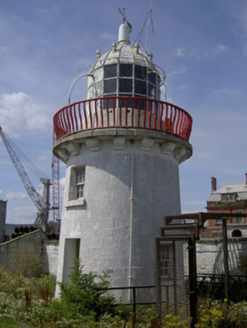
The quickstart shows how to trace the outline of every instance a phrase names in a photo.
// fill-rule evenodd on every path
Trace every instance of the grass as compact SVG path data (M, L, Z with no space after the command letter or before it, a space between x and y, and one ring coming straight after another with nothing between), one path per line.
M23 324L17 323L13 318L6 316L0 316L0 328L20 328L29 327Z

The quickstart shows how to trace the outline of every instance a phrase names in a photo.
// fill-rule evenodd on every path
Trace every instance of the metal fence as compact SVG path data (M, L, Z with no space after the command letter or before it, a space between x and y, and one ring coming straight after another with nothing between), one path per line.
M157 308L159 316L161 320L168 314L180 315L181 319L186 321L190 316L191 320L191 327L194 327L197 322L197 302L198 292L203 292L203 288L208 292L210 288L215 290L220 288L221 292L220 297L229 303L236 293L237 289L243 287L245 282L247 288L245 277L244 275L233 276L229 274L229 249L227 233L227 221L230 217L247 216L247 214L227 213L216 213L200 212L173 216L169 216L165 218L165 226L161 228L161 236L156 238L157 260L157 283L156 287L157 291ZM200 238L199 233L207 220L220 220L222 227L222 247L221 260L222 274L218 275L214 272L210 275L197 274L197 260L196 241ZM177 256L181 250L181 242L187 246L184 248L187 255L188 275L183 275L183 258ZM212 294L211 297L216 297L216 294ZM231 293L234 289L235 287L235 292ZM168 282L169 288L167 287Z

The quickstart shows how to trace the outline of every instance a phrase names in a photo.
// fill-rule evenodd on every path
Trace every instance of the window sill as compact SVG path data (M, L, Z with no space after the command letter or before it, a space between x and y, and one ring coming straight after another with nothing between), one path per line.
M84 202L84 198L81 198L77 199L68 201L65 205L65 208L68 208L78 206L83 206L85 201Z

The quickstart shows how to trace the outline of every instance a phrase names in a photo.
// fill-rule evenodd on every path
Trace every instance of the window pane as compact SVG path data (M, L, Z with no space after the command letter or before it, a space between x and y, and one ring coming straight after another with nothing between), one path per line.
M104 94L109 93L115 93L116 91L116 79L112 79L108 80L105 80L104 83Z
M148 96L153 99L156 99L156 89L153 85L149 84L148 85Z
M79 169L81 170L77 170L76 173L76 181L77 185L79 183L83 183L85 179L85 170L83 169Z
M135 78L144 79L146 80L147 74L147 68L142 66L136 65L135 68Z
M77 185L77 198L82 198L83 196L84 184L79 184L81 185Z
M146 87L146 82L138 80L135 79L135 94L138 93L136 94L141 94L145 95L147 94Z
M109 78L118 76L117 75L117 65L115 64L113 65L106 65L104 68L104 78Z
M156 74L154 73L149 73L148 76L149 83L150 82L152 83L155 84L156 78L155 80Z
M119 82L119 92L125 92L132 93L132 79L121 79L120 77Z
M133 65L131 64L120 64L119 71L119 76L130 77L132 77L132 69Z

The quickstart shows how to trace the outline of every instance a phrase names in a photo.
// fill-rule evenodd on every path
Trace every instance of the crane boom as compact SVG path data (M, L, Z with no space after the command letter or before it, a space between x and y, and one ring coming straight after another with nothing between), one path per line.
M50 209L49 202L49 193L50 179L42 178L39 180L43 183L44 187L43 193L43 197L37 192L28 176L22 163L18 157L14 149L10 143L7 137L3 131L0 125L0 134L11 160L15 167L17 172L20 177L23 184L29 196L32 200L38 210L37 217L35 223L42 226L46 230L48 224L49 210Z

